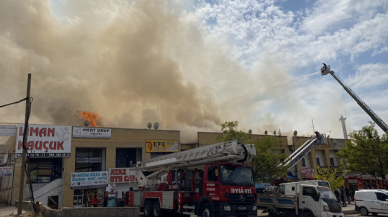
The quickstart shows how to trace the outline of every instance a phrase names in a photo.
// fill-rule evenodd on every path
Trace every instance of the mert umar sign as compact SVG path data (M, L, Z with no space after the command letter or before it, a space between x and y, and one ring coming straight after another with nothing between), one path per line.
M29 126L26 146L27 150L27 155L32 158L36 158L47 157L51 158L56 157L70 157L71 151L71 126L42 125L27 125ZM16 145L15 151L16 157L21 157L22 155L23 146L24 124L18 124L17 132Z
M146 152L178 152L178 141L174 140L146 140Z
M76 138L111 138L111 129L107 128L98 128L80 127L73 127L73 137Z

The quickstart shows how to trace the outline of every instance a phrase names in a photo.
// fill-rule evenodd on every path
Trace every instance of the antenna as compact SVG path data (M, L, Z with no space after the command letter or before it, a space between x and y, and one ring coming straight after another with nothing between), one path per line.
M314 131L315 133L313 118L312 121L312 125L313 133Z
M252 130L250 128L248 132L250 134L252 134Z
M83 123L85 127L88 127L90 124L88 120L85 120Z
M150 121L147 125L147 128L150 129L152 128L152 123Z
M155 122L153 126L153 127L155 130L159 129L159 123L157 122Z

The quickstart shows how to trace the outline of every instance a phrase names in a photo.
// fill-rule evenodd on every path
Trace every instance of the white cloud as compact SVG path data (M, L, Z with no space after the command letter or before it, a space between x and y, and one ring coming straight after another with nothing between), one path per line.
M388 47L384 47L379 50L375 49L373 53L371 55L372 57L378 54L388 51Z
M357 88L367 88L388 83L388 74L387 72L388 64L383 64L379 63L377 64L370 64L362 65L360 66L355 74L350 76L347 80L346 78L346 83L352 88L356 89Z

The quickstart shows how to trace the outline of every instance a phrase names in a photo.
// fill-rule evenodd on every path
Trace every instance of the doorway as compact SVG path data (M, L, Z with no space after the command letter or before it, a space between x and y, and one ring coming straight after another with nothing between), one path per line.
M59 196L49 196L48 199L47 205L52 209L58 209L58 206Z

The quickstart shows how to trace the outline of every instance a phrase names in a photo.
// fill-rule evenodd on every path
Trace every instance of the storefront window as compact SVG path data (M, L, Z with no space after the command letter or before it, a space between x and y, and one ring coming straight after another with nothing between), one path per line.
M97 148L78 148L77 147L76 152L75 172L84 172L103 171L104 168L105 170L105 149Z
M141 161L141 148L117 148L116 151L116 168L127 168L131 166L131 163L135 165L137 161Z
M303 167L307 166L305 164L305 160L306 159L302 158L302 167Z
M28 170L30 174L32 184L33 183L48 183L53 181L56 179L61 178L62 164L62 158L30 158L28 162Z

